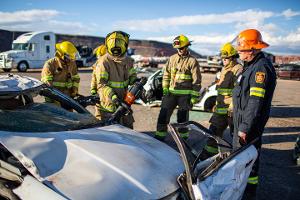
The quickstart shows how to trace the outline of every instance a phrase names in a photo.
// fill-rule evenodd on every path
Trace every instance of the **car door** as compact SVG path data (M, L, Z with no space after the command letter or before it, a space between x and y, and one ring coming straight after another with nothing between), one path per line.
M191 199L194 200L199 199L203 200L207 199L215 199L228 200L241 199L252 167L257 157L257 151L252 143L233 151L229 143L222 139L211 135L211 132L200 124L194 122L190 122L183 125L188 126L191 134L199 134L216 140L219 145L220 153L203 161L200 160L200 156L202 149L200 151L193 148L185 141L181 139L176 129L184 124L173 124L169 125L171 135L174 140L181 155L181 157L185 167L185 172L180 175L177 180L183 191L187 199ZM201 139L203 142L203 137Z

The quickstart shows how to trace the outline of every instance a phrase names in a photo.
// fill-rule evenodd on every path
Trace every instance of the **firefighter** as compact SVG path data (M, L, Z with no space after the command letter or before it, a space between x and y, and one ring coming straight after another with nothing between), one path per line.
M173 41L173 47L177 49L177 53L171 56L166 65L164 69L162 87L163 85L163 98L160 112L158 118L157 126L157 130L155 133L155 137L159 140L164 140L167 134L167 125L170 121L170 118L176 106L178 106L177 119L179 123L187 122L189 118L189 110L192 105L199 102L199 92L201 88L201 78L200 67L198 61L194 57L190 55L188 48L191 44L188 38L183 35L178 35ZM189 135L189 131L185 128L181 128L177 131L179 131L181 138L187 139Z
M261 34L258 30L252 29L248 29L241 32L237 37L237 48L239 57L244 63L242 74L238 78L233 93L233 104L234 113L233 117L234 125L234 132L233 145L235 149L241 145L245 145L257 138L258 139L254 144L260 154L262 134L265 126L269 118L271 103L276 84L276 75L275 70L272 64L264 55L264 53L260 50L269 46L269 45L262 40ZM259 181L258 177L259 159L259 155L255 162L249 177L245 193L246 198L255 198L257 185Z
M123 100L129 85L133 84L136 80L136 71L133 66L133 60L129 57L125 56L127 51L129 42L129 34L121 31L115 31L108 34L105 39L105 42L107 53L98 60L96 68L97 89L100 99L100 119L105 120L111 117L111 116L116 110L120 101ZM122 117L120 123L126 127L133 128L133 124L134 120L131 112L127 115Z
M234 87L234 84L238 76L242 70L242 66L237 62L238 54L236 50L230 43L227 43L222 46L221 51L221 56L224 67L222 68L219 81L218 80L216 88L218 92L216 102L216 106L213 114L210 120L210 125L209 129L211 130L213 134L223 138L223 133L229 125L230 129L230 132L233 133L233 120L232 115L233 109L232 111L233 106L232 101L232 91ZM202 153L207 153L207 157L213 156L218 153L218 149L217 144L214 140L209 139L205 147L205 151Z
M95 69L97 65L97 61L101 58L100 57L106 54L106 49L105 44L103 44L101 45L94 50L94 54L95 54L97 60L96 61L92 67L93 70L92 75L91 84L91 88L90 92L92 96L93 95L97 94L97 88L96 71Z
M56 88L65 94L73 98L78 94L78 91L80 79L75 61L76 53L78 52L76 48L72 43L68 41L64 41L56 44L56 50L55 57L50 59L46 61L43 67L41 75L41 80L45 83Z
M96 55L97 60L93 66L92 65L93 73L92 71L91 86L91 91L90 89L91 95L96 95L97 93L97 86L96 69L97 63L100 59L100 57L106 54L106 49L105 44L102 44L94 50L94 54ZM100 105L97 103L95 106L95 117L99 119L100 119Z

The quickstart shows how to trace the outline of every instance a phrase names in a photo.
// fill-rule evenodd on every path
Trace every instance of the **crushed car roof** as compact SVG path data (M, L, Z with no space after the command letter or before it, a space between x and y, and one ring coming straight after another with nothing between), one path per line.
M23 76L12 74L8 74L6 75L0 75L0 95L14 93L21 93L25 91L34 89L39 87L44 84L40 81L34 78Z
M103 127L61 132L35 133L29 133L0 131L0 141L35 177L51 188L55 188L55 191L70 199L76 199L80 200L91 199L119 199L121 194L123 199L131 199L134 197L139 197L139 199L159 199L177 190L179 186L176 184L176 177L184 171L184 167L179 154L168 146L146 135L138 133L130 129L117 125Z

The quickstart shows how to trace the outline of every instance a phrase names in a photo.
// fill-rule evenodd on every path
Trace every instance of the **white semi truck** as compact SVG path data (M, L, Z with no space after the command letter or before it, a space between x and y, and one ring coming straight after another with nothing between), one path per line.
M15 41L14 39L12 46L12 50L0 53L0 67L3 71L8 72L15 68L20 72L24 72L28 69L41 68L43 67L45 61L54 56L55 52L55 48L56 38L54 32L31 32L20 35Z

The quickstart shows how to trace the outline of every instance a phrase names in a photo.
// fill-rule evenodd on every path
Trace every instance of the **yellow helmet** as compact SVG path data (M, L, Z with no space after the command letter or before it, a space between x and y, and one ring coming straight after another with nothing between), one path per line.
M227 43L222 46L220 52L221 50L221 58L228 58L234 56L236 56L238 54L236 50L232 45L231 43Z
M188 38L185 36L181 34L182 35L177 36L173 41L173 48L176 48L177 49L185 47L191 45L191 44Z
M105 39L105 43L107 51L110 55L119 57L125 54L127 50L129 42L129 34L126 33L121 31L115 31L108 34Z
M60 57L64 59L66 56L68 59L75 60L76 56L77 51L78 52L76 48L72 43L68 41L63 41L65 42L57 43L56 46L57 52Z
M96 56L97 57L105 55L107 51L106 50L106 46L103 44L101 45L94 50L94 53Z

